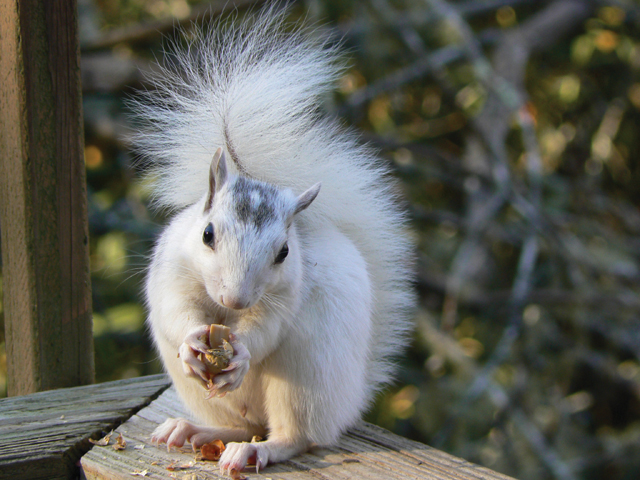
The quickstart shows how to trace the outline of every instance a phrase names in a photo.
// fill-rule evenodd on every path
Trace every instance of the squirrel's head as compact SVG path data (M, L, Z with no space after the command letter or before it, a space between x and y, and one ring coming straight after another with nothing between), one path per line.
M205 200L201 234L202 261L200 265L207 293L217 303L224 307L236 310L249 308L257 303L266 292L276 294L284 287L299 283L301 279L301 257L293 220L297 214L308 207L318 194L320 187L319 183L297 196L287 189L281 189L270 184L228 173L224 152L219 148L211 163L208 194Z

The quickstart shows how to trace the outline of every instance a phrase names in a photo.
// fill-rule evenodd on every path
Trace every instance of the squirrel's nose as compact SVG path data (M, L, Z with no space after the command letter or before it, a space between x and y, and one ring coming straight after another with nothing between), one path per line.
M225 295L220 295L220 303L224 306L231 309L238 310L244 309L248 307L248 302L241 298L233 295L227 294Z

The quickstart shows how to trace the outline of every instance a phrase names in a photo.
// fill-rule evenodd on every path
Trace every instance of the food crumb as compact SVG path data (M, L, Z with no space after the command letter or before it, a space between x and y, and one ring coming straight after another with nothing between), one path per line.
M180 470L184 470L192 468L194 466L194 462L184 463L176 466L176 462L173 462L167 466L166 469L170 471Z
M246 476L243 475L240 471L235 469L231 469L230 474L232 480L246 480Z

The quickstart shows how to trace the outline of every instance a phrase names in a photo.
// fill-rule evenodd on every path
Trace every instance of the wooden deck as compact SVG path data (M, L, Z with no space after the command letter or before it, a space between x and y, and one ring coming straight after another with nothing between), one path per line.
M221 478L215 462L196 461L189 448L167 452L166 447L158 448L149 444L149 437L152 430L169 416L186 416L167 377L160 375L103 384L39 393L0 401L0 478L41 479L84 477L88 479L127 479L142 478L204 480ZM249 469L243 473L249 479L315 480L320 479L359 479L506 480L510 478L394 434L373 425L363 423L347 432L336 447L319 447L286 462L269 466L259 474ZM115 428L110 446L93 446L87 439L98 439ZM118 451L112 447L119 433L126 439L126 448ZM170 470L177 466L189 467L179 470Z

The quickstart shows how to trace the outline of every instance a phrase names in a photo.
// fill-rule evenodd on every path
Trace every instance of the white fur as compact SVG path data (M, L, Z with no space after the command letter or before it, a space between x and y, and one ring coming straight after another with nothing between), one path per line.
M405 230L405 217L395 202L394 185L387 170L369 149L358 144L353 133L318 114L318 105L339 73L335 50L322 45L306 31L283 32L283 16L268 8L248 24L230 29L219 25L193 39L188 48L170 54L175 66L165 68L155 81L157 89L132 105L146 126L135 142L151 165L156 179L157 204L179 210L159 240L151 263L147 284L150 331L183 402L208 428L171 420L158 429L153 438L170 444L201 443L214 436L229 441L249 440L253 434L268 435L267 442L230 447L221 460L222 471L244 467L249 457L256 457L260 466L287 458L314 443L329 444L358 419L378 389L392 379L392 358L405 349L414 299L410 283L413 255ZM229 395L206 400L198 365L188 353L198 351L192 333L213 322L227 324L236 336L236 368L223 375L214 393ZM234 151L246 175L278 187L280 220L259 231L235 222L232 186L239 172L231 157ZM219 146L225 147L229 175L206 212L211 157ZM319 194L304 211L294 214L301 193L317 182L323 183ZM222 307L220 296L233 295L251 306L241 310ZM210 221L216 228L216 249L203 245L202 232ZM290 253L282 264L273 266L273 257L286 239Z

